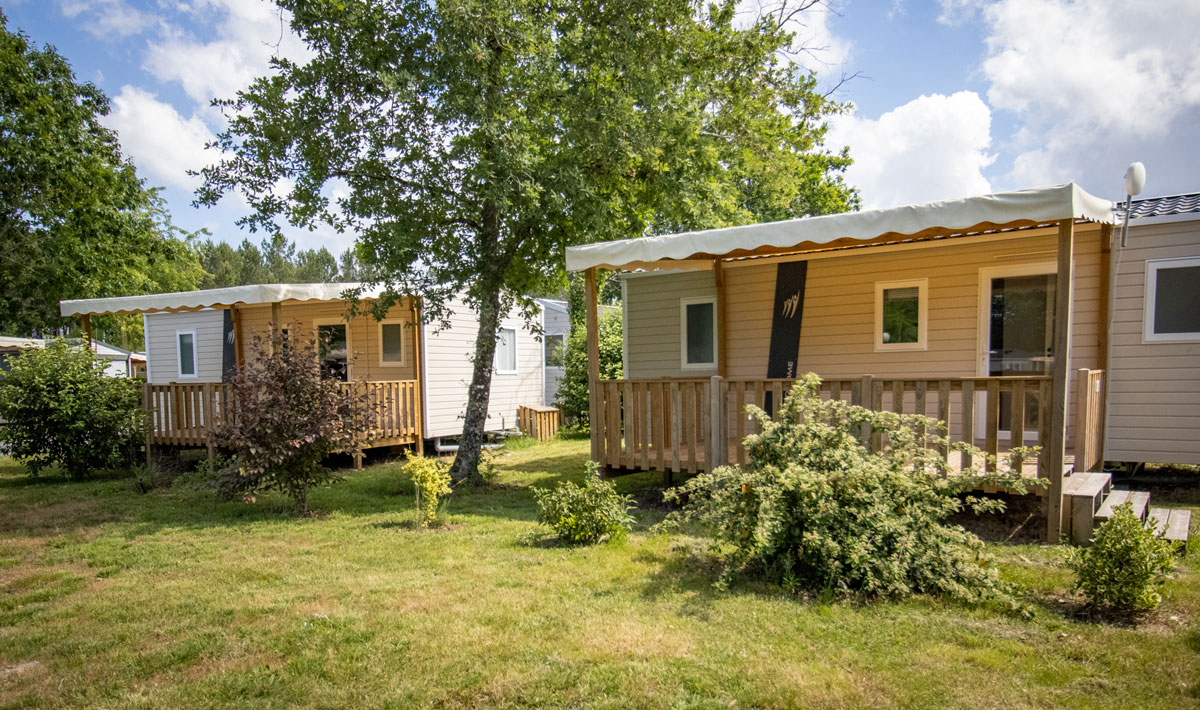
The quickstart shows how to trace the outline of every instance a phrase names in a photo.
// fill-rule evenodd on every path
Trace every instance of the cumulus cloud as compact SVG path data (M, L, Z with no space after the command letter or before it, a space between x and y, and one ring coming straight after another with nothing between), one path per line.
M1143 159L1162 187L1170 191L1196 188L1185 161L1180 151L1194 151L1200 136L1200 44L1194 40L1194 28L1200 24L1200 4L1192 0L1159 0L1152 10L1138 4L1112 0L1090 0L1086 3L1063 0L1002 0L983 6L981 16L987 27L987 56L980 69L990 85L986 96L993 109L1011 111L1022 122L1009 147L1016 154L1008 180L1018 186L1075 180L1101 189L1116 181L1130 159ZM943 7L956 1L943 0Z
M190 191L198 187L199 179L186 174L189 169L198 170L216 158L203 147L214 137L206 123L195 116L184 118L171 104L158 100L156 95L139 88L127 85L112 100L112 111L105 119L106 125L117 132L123 149L132 157L139 170L149 174L151 184L175 187Z
M990 192L992 188L982 172L996 159L988 152L991 142L991 111L976 93L964 91L949 95L923 95L875 119L853 115L839 117L832 121L826 143L833 146L848 145L854 162L847 172L847 180L861 189L865 208L875 208L953 198Z
M182 7L189 20L214 29L213 38L205 41L198 39L180 24L166 24L160 38L150 43L142 67L161 82L178 82L188 96L199 104L206 105L214 98L231 98L255 78L268 72L270 58L275 55L298 59L303 58L307 51L302 42L289 30L287 17L275 4L259 0L198 0L191 5Z
M129 36L138 34L150 28L154 23L154 17L131 6L124 0L60 0L59 6L64 16L71 20L80 19L87 20L83 24L88 32L102 39L123 39Z

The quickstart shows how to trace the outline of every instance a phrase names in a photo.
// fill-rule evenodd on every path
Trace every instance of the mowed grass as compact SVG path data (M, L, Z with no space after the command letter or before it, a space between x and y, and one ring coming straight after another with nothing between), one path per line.
M311 496L318 516L296 520L282 497L265 495L253 503L225 503L185 482L139 496L130 477L77 483L28 479L12 461L0 459L0 707L73 708L416 708L1043 707L1181 708L1200 705L1200 587L1193 549L1166 590L1163 611L1135 627L1084 622L1059 611L1072 583L1059 547L991 545L1006 575L1027 585L1038 612L1032 621L929 599L871 604L803 600L750 584L722 593L712 589L716 568L700 541L650 532L662 510L639 510L637 530L624 543L577 549L550 546L539 536L531 488L582 477L586 441L539 444L496 458L497 484L482 490L456 490L447 505L445 530L415 530L412 490L397 463L377 464ZM656 477L620 478L624 490L649 489Z

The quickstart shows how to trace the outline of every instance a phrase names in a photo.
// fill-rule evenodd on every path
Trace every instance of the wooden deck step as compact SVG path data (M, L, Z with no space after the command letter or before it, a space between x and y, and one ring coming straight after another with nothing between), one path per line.
M1113 490L1104 500L1095 516L1096 521L1105 521L1113 516L1116 508L1121 505L1128 503L1132 505L1133 513L1141 520L1145 521L1150 494L1143 491Z
M1069 533L1076 544L1084 544L1091 539L1094 530L1095 516L1104 498L1111 489L1111 474L1081 472L1072 475L1064 481L1064 532Z
M1147 524L1154 529L1156 533L1168 540L1184 542L1188 541L1191 516L1191 511L1185 510L1162 508L1150 508Z

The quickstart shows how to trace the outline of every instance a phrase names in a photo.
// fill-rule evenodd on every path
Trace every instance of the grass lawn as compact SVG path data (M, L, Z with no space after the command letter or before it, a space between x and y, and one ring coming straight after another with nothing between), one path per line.
M1060 611L1072 580L1058 548L1035 545L991 545L1007 576L1028 585L1038 613L1031 621L928 599L869 605L804 601L751 585L720 594L711 587L716 571L696 541L650 533L662 511L638 511L638 527L625 543L572 550L538 543L532 488L582 476L587 444L576 440L535 446L497 458L498 483L488 489L455 491L448 504L448 529L415 530L412 490L396 464L377 464L311 496L319 517L294 519L280 496L260 497L256 503L223 503L185 483L139 496L130 477L77 483L29 479L10 460L0 459L0 707L101 708L301 707L305 708L514 707L652 708L805 707L1047 707L1179 708L1200 706L1200 575L1196 543L1165 591L1163 610L1135 628L1081 621ZM650 487L655 477L620 478L626 490Z

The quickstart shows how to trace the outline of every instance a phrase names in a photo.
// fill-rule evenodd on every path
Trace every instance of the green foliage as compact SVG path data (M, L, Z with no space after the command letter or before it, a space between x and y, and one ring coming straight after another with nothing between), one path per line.
M144 419L139 382L104 376L105 362L95 358L90 350L59 339L48 343L44 349L29 349L8 361L10 369L0 384L0 440L7 443L13 455L34 475L55 464L70 478L83 478L95 470L116 468L133 462L141 443Z
M1130 503L1117 507L1113 516L1097 528L1091 545L1072 550L1067 564L1077 575L1076 589L1082 591L1091 604L1124 612L1146 611L1156 608L1161 600L1160 589L1166 577L1174 568L1175 550L1170 542L1159 537L1134 515Z
M133 166L121 153L116 134L101 123L110 110L107 97L91 82L78 83L67 61L51 47L39 49L23 34L10 32L0 11L0 256L0 333L28 333L51 330L67 323L59 314L59 300L189 289L201 277L194 250L181 231L172 225L157 191L143 187ZM141 320L107 315L93 323L96 335L117 342L138 342Z
M586 327L574 327L569 335L566 348L564 373L557 395L557 404L563 411L568 423L579 430L587 430L590 425L587 349L587 338ZM600 379L619 379L623 376L622 351L622 320L620 311L615 309L600 316L598 325L600 373Z
M611 481L601 480L596 462L588 462L586 479L581 487L567 481L553 489L545 488L534 489L534 495L539 508L539 522L553 529L559 539L572 544L590 544L598 542L606 537L611 540L622 538L630 531L634 519L628 512L634 508L632 497L618 493Z
M426 318L445 319L450 299L461 294L479 316L480 325L459 453L453 471L456 478L474 477L483 438L498 320L513 305L532 317L537 296L562 290L565 246L679 230L840 211L856 205L856 196L840 177L850 158L824 150L825 118L843 109L818 90L816 77L784 58L796 38L780 25L801 13L765 12L758 22L745 23L732 0L619 0L615 2L426 0L277 0L312 53L302 62L278 60L273 71L233 98L216 102L229 122L215 142L226 156L204 170L198 203L213 205L230 192L241 193L251 210L241 223L273 233L285 222L300 228L327 227L359 235L358 256L372 266L385 291L371 306L378 316L409 292L421 294ZM329 198L329 186L344 185L344 197Z
M299 250L279 232L257 245L245 240L235 248L226 243L207 240L198 245L199 257L205 273L201 288L211 288L270 283L316 283L360 280L359 270L352 248L343 252L340 263L326 248Z
M268 342L256 336L245 364L231 378L225 421L210 432L213 442L233 453L228 465L216 475L211 483L224 497L246 496L262 490L280 490L291 496L301 514L308 514L307 499L310 488L332 482L339 478L322 463L330 454L355 452L365 445L366 422L371 409L364 390L344 385L331 371L318 365L318 343L294 338L286 342L276 334Z
M796 384L773 420L756 407L746 407L761 427L761 433L747 437L749 467L726 466L696 477L665 494L668 500L687 504L667 518L673 525L689 520L712 531L714 549L726 553L722 586L741 574L757 574L794 591L900 598L919 593L942 595L969 602L997 600L1013 604L1012 596L982 554L982 542L961 527L945 524L945 519L967 505L980 512L1000 509L998 502L958 497L977 483L973 475L945 477L946 465L937 448L947 443L940 423L920 416L876 412L836 400L820 400L818 376L808 373ZM888 447L874 454L861 441L863 429L888 436ZM1003 483L1018 492L1024 490L1020 477L1005 476ZM959 443L951 449L979 452Z
M416 501L420 527L429 527L437 522L437 512L442 498L452 493L448 464L438 459L415 456L410 456L404 467L404 471L409 474L416 490Z

